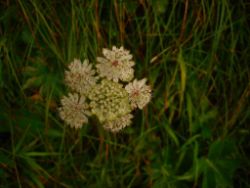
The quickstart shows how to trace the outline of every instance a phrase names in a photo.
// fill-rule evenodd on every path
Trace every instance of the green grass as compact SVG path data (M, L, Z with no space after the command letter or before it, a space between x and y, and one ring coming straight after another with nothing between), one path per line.
M78 0L64 1L14 0L16 1L0 1L0 187L143 187L178 187L182 188L189 187L250 187L249 174L250 163L248 150L250 149L249 140L250 105L249 101L250 89L250 51L249 2L242 0L235 2L227 0L197 0L155 1L151 0L133 1L118 0L110 1ZM105 132L94 119L79 131L73 130L59 119L57 108L60 104L60 98L67 93L63 80L65 68L75 58L88 58L95 64L95 57L101 55L102 48L109 48L113 46L123 46L131 51L136 62L136 78L146 77L153 90L153 99L143 111L136 111L132 126L117 134Z

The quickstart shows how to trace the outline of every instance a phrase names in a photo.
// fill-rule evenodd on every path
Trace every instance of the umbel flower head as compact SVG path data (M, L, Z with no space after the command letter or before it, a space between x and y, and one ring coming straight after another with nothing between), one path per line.
M87 116L91 115L90 114L89 107L90 106L86 103L85 98L86 100L85 96L80 96L79 94L75 93L69 93L69 95L62 98L61 101L62 106L59 109L59 114L62 119L69 125L73 128L77 128L76 129L83 127L81 126L89 121L88 120Z
M146 83L146 79L145 78L139 81L136 79L132 82L125 86L126 91L129 93L129 98L131 105L132 109L138 108L141 109L146 105L148 104L148 103L151 99L151 91L150 87L145 84Z
M74 61L69 64L69 70L65 72L65 82L68 87L72 90L81 94L86 95L92 88L95 84L97 80L97 78L93 75L95 74L95 70L92 69L92 64L89 64L89 62L86 58L83 63L78 59L74 59Z
M59 115L65 122L67 124L74 128L81 128L83 124L88 123L88 116L95 116L99 121L103 127L105 129L112 132L119 132L124 128L131 125L133 116L131 111L137 108L142 109L148 104L151 99L151 88L146 83L146 78L139 80L135 79L131 81L134 77L134 71L133 67L135 63L132 59L130 52L122 47L118 48L113 46L111 50L104 48L102 52L104 57L97 57L97 63L94 69L87 59L82 63L77 59L70 63L68 69L65 73L65 83L71 91L67 96L62 97L61 102L61 106L59 109Z
M93 89L88 96L91 102L90 101L91 112L95 115L96 115L99 120L101 123L114 120L115 119L130 112L131 110L129 102L128 94L121 84L107 80L108 79L103 79L100 84L97 84Z
M103 124L104 129L108 130L112 132L118 132L124 128L128 126L132 123L131 119L133 118L133 115L129 113L127 114L126 114L115 119L111 121L108 121Z
M132 60L132 55L128 52L130 51L126 50L122 47L118 48L114 46L113 45L112 50L111 50L104 48L102 52L103 52L104 57L97 57L97 61L98 63L96 66L97 70L101 77L105 77L110 80L114 80L112 81L117 82L120 80L126 82L128 82L133 79L134 75L134 71L133 67L135 63Z

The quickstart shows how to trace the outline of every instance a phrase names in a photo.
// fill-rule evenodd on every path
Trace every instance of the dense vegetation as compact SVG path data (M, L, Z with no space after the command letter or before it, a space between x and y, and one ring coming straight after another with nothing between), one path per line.
M248 151L250 149L249 140L250 105L249 101L250 89L250 51L249 2L242 0L235 2L228 0L187 0L163 1L147 0L133 1L119 0L87 1L75 0L67 1L55 0L51 1L27 0L0 1L0 187L156 187L205 187L250 187L249 176L250 163ZM79 131L70 128L59 118L57 109L60 105L60 98L67 93L63 80L66 67L75 58L87 58L95 64L95 57L101 54L102 48L109 48L113 46L123 46L131 51L136 62L136 78L146 77L153 90L153 100L141 111L136 111L132 126L117 134L106 132L94 118Z

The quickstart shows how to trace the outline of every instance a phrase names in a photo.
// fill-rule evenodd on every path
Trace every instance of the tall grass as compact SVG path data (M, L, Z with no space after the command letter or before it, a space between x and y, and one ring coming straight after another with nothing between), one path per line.
M242 0L235 2L227 0L215 1L197 0L155 1L151 0L131 1L112 0L102 1L78 1L74 0L68 1L9 0L0 2L0 183L1 187L183 187L249 187L249 135L250 110L249 105L250 80L249 25L249 2ZM151 103L141 112L136 112L132 126L117 134L108 133L93 119L79 131L74 130L65 125L58 116L57 108L60 104L60 97L67 93L62 79L66 66L75 58L88 58L95 64L95 57L101 54L102 47L109 48L113 45L122 46L131 51L136 62L136 74L138 78L147 77L153 89L153 97Z

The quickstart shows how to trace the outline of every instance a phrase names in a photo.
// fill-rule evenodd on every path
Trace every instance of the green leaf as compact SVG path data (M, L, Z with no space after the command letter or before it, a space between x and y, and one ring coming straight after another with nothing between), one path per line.
M178 148L180 144L179 145L179 141L176 135L172 129L169 125L167 125L165 126L166 130L167 133L174 142L175 143Z
M213 143L212 144L209 149L208 158L212 160L223 159L224 159L232 154L236 151L236 146L234 142L230 140L226 139L228 140L224 139L226 140L218 140Z
M22 87L23 90L30 88L31 88L34 87L32 88L40 86L42 83L42 78L40 77L32 77L26 80L26 81Z
M237 157L237 151L235 145L235 143L231 140L226 139L228 140L218 140L216 141L210 146L209 151L208 157L205 161L205 166L203 176L203 187L206 188L211 187L215 187L218 185L225 187L232 185L232 181L233 175L235 171L239 166L240 162Z
M53 152L54 153L50 152L26 152L24 155L31 157L42 157L51 156L55 156L59 155L59 153Z
M203 176L202 187L203 188L207 188L216 187L215 174L216 173L212 173L214 172L210 170L212 169L206 168L205 168Z
M186 73L186 65L185 65L186 63L183 58L182 52L181 48L177 58L177 61L179 65L180 71L180 90L179 92L180 96L180 100L179 111L182 111L182 106L184 98L184 96L186 85L187 74Z

